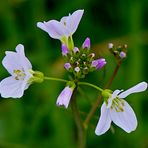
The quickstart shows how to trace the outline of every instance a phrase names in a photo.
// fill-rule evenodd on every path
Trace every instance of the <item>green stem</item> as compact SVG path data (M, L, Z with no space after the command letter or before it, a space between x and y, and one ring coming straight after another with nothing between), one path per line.
M44 81L45 80L57 81L67 83L69 81L67 80L58 78L50 77L44 77Z
M76 88L72 96L71 101L71 107L73 114L75 123L77 127L78 137L78 148L85 148L86 140L86 131L85 130L82 122L80 116L77 106L76 97L75 99L76 94L77 88Z
M92 87L102 92L104 90L99 87L93 84L86 82L78 82L78 85L84 85Z

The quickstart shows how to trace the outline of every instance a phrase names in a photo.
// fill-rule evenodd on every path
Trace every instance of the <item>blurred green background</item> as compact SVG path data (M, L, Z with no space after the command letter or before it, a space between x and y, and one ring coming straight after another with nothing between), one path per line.
M85 80L103 87L111 75L115 66L115 62L114 57L107 52L107 47L109 42L113 42L115 45L128 44L128 53L127 58L122 65L120 70L111 87L112 90L117 89L126 89L142 81L148 81L148 26L148 0L132 0L128 1L124 0L70 0L1 0L0 5L0 61L2 61L6 50L14 50L17 44L22 43L25 47L26 56L30 59L34 70L43 71L46 75L68 79L68 75L63 68L63 62L61 55L60 42L49 37L47 33L36 27L36 23L40 21L47 21L51 19L59 19L63 16L67 15L78 9L84 9L85 11L78 29L74 35L75 45L80 47L86 37L90 37L94 52L99 55L100 54L105 57L108 63L105 69L98 72L92 73ZM64 88L64 84L49 81L41 84L34 84L27 90L21 99L6 99L0 98L0 148L75 148L77 139L76 134L76 129L70 108L66 110L55 105L56 100L59 93ZM87 148L135 148L148 148L148 92L137 94L133 94L126 99L135 111L138 119L138 127L136 131L130 134L125 133L123 130L114 125L115 133L109 131L105 134L101 136L96 136L94 131L100 115L99 107L89 126L87 133ZM77 96L79 108L81 112L82 119L84 119L98 96L98 92L88 87L82 87L83 93ZM0 63L0 80L9 75Z

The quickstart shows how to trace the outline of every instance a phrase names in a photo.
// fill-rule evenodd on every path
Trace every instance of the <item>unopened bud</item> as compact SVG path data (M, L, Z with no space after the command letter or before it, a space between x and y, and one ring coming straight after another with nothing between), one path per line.
M69 63L65 63L64 66L65 69L68 70L71 68L71 64Z
M76 47L75 46L73 50L75 52L73 53L78 53L79 51L80 50Z
M121 59L126 58L126 53L123 51L121 51L119 55Z
M83 50L85 48L90 49L90 38L86 38L82 46Z
M106 63L105 59L104 58L100 58L102 59L98 59L93 61L92 62L91 66L96 68L98 70L102 68Z
M64 44L63 43L61 47L62 49L62 54L63 56L67 56L68 52L68 49L66 45Z
M79 73L77 72L80 72L80 68L79 67L75 67L74 71L75 69L75 72Z
M114 44L113 46L113 43L109 43L108 46L109 49L113 48Z

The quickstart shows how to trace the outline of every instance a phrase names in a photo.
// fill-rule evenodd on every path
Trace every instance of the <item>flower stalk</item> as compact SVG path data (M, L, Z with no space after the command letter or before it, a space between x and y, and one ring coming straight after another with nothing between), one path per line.
M78 140L76 141L78 141L77 145L78 143L78 148L85 148L86 142L86 132L84 126L80 117L80 114L78 108L77 109L76 94L77 88L76 88L72 96L71 101L71 107L75 123L77 127Z

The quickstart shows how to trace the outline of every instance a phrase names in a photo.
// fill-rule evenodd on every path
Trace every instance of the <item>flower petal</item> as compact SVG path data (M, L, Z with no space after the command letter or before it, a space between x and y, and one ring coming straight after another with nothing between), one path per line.
M147 83L146 82L142 82L129 89L121 93L118 97L120 98L124 98L133 93L141 92L146 90L147 88Z
M95 131L96 135L102 135L103 134L110 128L111 120L109 112L109 109L106 108L106 104L104 103L103 102L101 109L101 115L96 128Z
M73 91L73 89L67 86L67 87L64 88L58 97L57 102L56 101L57 106L59 106L64 105L66 109L68 107Z
M26 88L23 88L27 85L24 85L24 81L19 80L15 80L13 76L9 76L11 77L8 77L4 79L0 82L0 93L3 98L8 98L10 97L15 98L19 98L23 96L24 90Z
M77 29L81 19L84 12L84 10L78 10L73 13L73 14L66 17L63 17L60 22L63 22L61 23L65 22L66 24L66 26L69 30L72 35Z
M114 109L110 109L110 115L113 122L118 126L124 130L128 133L129 133L135 130L137 126L137 119L135 114L133 110L129 104L124 100L121 100L124 102L124 106L123 107L124 111L122 112L118 112L113 108Z
M27 69L32 69L32 66L30 62L25 56L24 49L23 45L19 44L16 48L16 50L17 52L6 51L6 55L3 60L2 63L3 65L12 76L14 71L14 70L19 69L17 70L22 70L24 67L24 71L25 69L29 70Z
M50 21L42 23L40 22L37 23L37 27L38 27L47 32L51 38L57 39L61 39L61 37L65 36L69 36L70 34L69 30L65 27L62 23L55 20L50 20Z
M26 70L31 69L32 69L32 65L26 56L25 57L24 46L22 44L18 44L16 47L17 54L19 55L20 61L22 66L25 70L28 69Z

